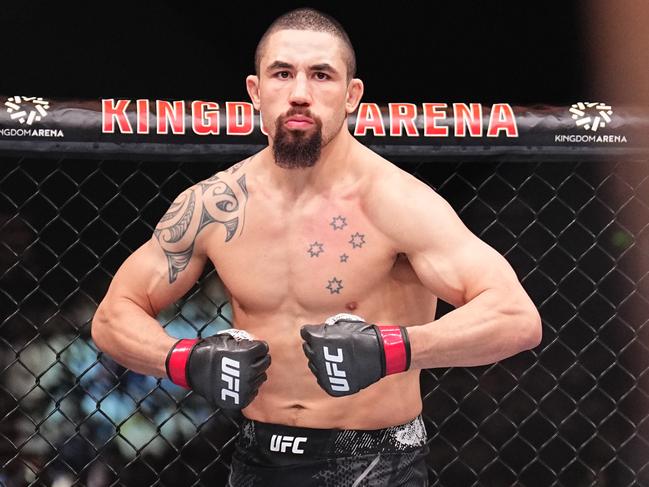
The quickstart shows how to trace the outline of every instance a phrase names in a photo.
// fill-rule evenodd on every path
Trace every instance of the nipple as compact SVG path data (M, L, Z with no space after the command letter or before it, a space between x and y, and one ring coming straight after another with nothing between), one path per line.
M355 302L353 301L346 304L346 308L351 311L356 310L356 309L358 306L359 305Z

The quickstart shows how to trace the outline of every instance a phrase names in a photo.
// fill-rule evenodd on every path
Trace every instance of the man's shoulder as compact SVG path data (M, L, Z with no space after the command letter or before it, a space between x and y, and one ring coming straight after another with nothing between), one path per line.
M365 158L366 171L369 176L369 182L367 186L366 199L369 204L376 204L380 207L392 204L404 198L424 198L434 192L431 187L400 167L376 153L369 150L370 155Z
M387 236L399 242L418 234L423 230L452 210L444 198L439 195L433 188L413 175L382 158L374 161L373 174L364 199L366 212L373 224Z
M218 181L227 182L235 181L243 176L245 180L245 175L250 169L252 160L254 159L255 155L253 155L237 162L215 173L209 177L196 184L199 185L211 185Z
M203 180L199 181L185 190L177 200L177 202L188 201L188 207L183 220L188 229L193 229L192 241L200 245L210 240L215 231L222 233L224 231L225 241L229 241L242 230L243 213L248 199L248 189L245 176L247 172L245 168L251 158L248 158L235 163Z

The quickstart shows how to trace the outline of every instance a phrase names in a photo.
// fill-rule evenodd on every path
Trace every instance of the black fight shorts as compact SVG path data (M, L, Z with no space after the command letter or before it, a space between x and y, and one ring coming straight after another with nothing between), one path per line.
M263 423L244 419L233 457L228 487L428 487L428 479L425 459L428 453L425 426L420 416L403 425L375 430L340 430L301 428Z

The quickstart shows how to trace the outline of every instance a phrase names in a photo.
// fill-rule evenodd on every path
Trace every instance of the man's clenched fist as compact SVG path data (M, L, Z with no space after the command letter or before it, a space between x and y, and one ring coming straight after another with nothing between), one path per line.
M366 323L355 315L341 314L328 319L326 323L317 325L306 325L301 328L301 335L304 341L303 348L309 362L309 367L316 377L320 386L331 396L343 396L353 394L377 381L387 375L402 372L410 367L410 346L406 328L397 326L379 326Z
M269 348L266 342L252 339L250 335L243 331L230 329L200 340L183 339L177 342L168 353L166 361L167 376L175 383L186 388L190 388L205 398L212 406L228 409L241 409L247 406L255 397L261 384L267 379L266 370L270 364Z

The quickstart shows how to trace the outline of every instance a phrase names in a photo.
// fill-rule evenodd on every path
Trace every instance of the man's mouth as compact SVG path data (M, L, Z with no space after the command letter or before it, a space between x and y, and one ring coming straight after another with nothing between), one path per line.
M289 129L305 129L311 127L314 123L313 119L303 116L291 116L284 121L285 126Z

